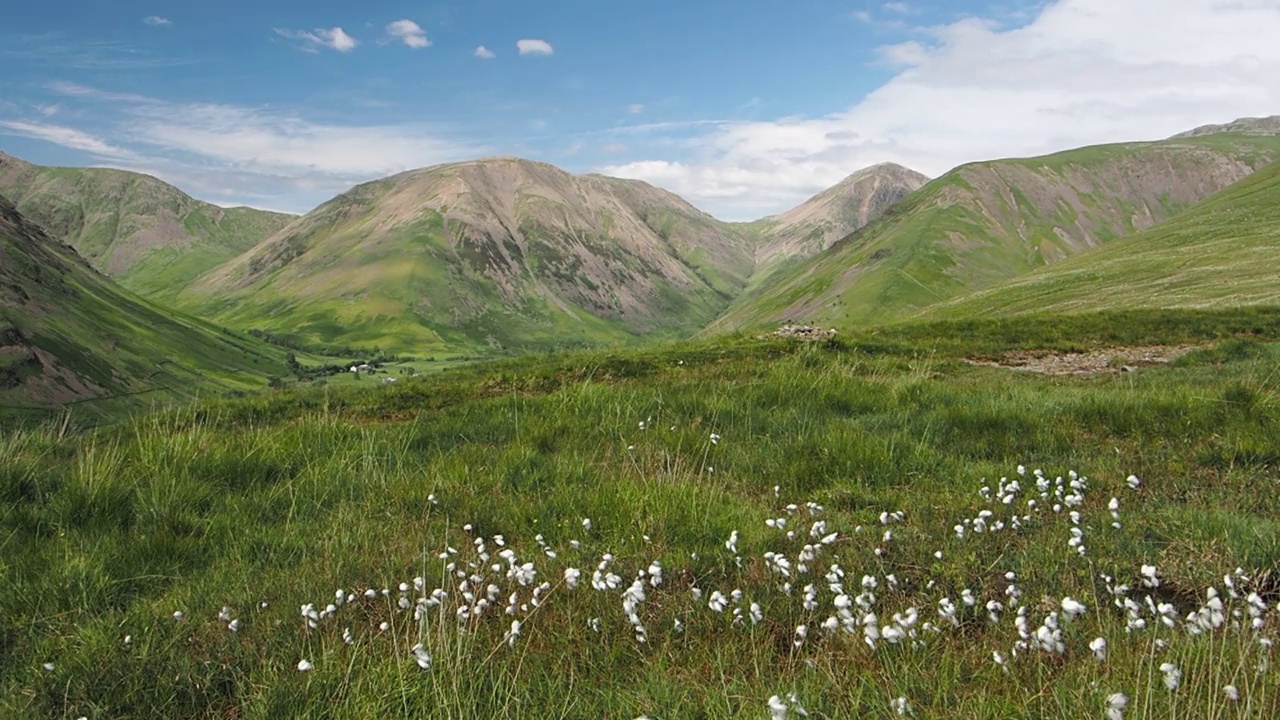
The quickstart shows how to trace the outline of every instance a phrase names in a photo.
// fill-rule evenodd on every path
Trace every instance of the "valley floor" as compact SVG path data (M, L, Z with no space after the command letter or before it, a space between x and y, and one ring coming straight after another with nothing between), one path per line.
M1280 373L1280 310L1156 312L905 326L819 343L747 339L501 361L382 384L371 378L198 403L76 433L58 425L8 432L0 444L0 716L73 718L227 717L834 718L1271 718L1280 714L1280 666L1271 642L1280 634ZM987 366L1010 351L1082 353L1137 346L1195 346L1168 363L1087 375L1049 375Z

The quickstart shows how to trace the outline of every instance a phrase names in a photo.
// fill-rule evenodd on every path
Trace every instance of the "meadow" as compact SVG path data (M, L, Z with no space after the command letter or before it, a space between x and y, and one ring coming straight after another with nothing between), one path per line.
M1280 474L1280 309L1156 312L900 326L814 344L743 336L618 351L584 351L463 366L395 382L287 388L240 398L212 398L81 428L72 418L4 433L0 445L0 716L76 718L237 717L836 718L1268 718L1280 715L1280 676L1271 642L1280 634ZM1197 345L1171 364L1089 376L1052 377L966 363L1013 348L1058 351L1154 343Z

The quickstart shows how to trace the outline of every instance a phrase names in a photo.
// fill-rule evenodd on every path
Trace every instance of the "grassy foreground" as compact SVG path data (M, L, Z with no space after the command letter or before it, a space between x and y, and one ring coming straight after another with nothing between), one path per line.
M199 404L69 436L52 427L5 434L0 450L0 717L435 717L638 718L809 717L1087 718L1182 718L1274 717L1280 709L1280 678L1270 642L1280 631L1280 503L1276 466L1280 459L1280 312L1073 317L1068 338L1035 325L975 324L920 335L908 330L816 346L746 339L615 354L580 353L467 368L384 386L326 387ZM1170 366L1090 377L1051 378L966 364L1010 337L1025 346L1078 347L1159 340L1206 345Z

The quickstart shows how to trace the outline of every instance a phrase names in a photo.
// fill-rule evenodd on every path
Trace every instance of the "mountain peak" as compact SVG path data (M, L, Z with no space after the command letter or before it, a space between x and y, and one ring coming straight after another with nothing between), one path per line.
M766 219L772 224L770 240L760 247L756 260L762 264L794 257L809 257L828 248L837 241L875 220L889 207L928 182L927 176L895 163L886 162L860 169L798 206L782 214Z
M1212 124L1201 126L1185 132L1174 135L1169 139L1191 138L1217 134L1230 133L1253 136L1269 136L1280 135L1280 115L1275 116L1242 118L1223 124Z

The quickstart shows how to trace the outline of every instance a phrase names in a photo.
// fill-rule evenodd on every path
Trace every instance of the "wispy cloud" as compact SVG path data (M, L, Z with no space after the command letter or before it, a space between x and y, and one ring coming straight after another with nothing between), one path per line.
M627 106L627 112L631 114L638 114L642 113L645 109L645 105L637 103Z
M48 86L53 92L92 109L95 130L23 120L0 120L0 132L43 140L88 153L102 164L154 174L193 193L261 206L284 207L300 213L356 183L410 169L492 153L489 146L453 138L447 129L425 124L343 124L318 122L288 110L214 103L181 103L62 82ZM68 113L81 118L85 113Z
M685 126L671 155L601 168L601 172L647 180L671 190L723 217L749 218L783 210L862 167L891 160L935 176L967 161L1039 154L1096 143L1159 138L1203 124L1278 112L1280 101L1280 18L1275 0L1058 0L1045 5L1027 22L1010 27L998 19L968 18L922 32L918 41L881 48L880 59L898 65L898 75L842 112L825 116L754 122L711 123L691 139ZM652 127L644 132L670 135Z
M517 48L520 55L552 55L554 51L552 45L546 41L541 39L521 39L517 41Z
M171 20L160 16L156 16L148 16L143 18L142 22L148 25L155 26L170 26L173 24Z
M113 145L97 137L70 127L45 123L38 123L14 121L0 121L0 133L26 137L40 140L72 149L84 151L98 158L121 160L136 160L140 157L134 152Z
M618 143L610 143L612 144L607 144L601 147L601 151L608 153L618 153L625 152L629 149L626 144Z
M110 41L83 41L70 38L66 34L57 32L35 35L8 35L0 45L0 58L10 58L39 65L43 69L75 70L99 72L123 72L164 67L169 68L206 62L206 58L163 55L151 48Z
M309 52L316 52L319 47L326 47L344 53L352 51L359 43L339 26L329 29L316 29L311 31L276 28L273 29L276 34L282 37L299 42L299 48Z
M389 23L386 27L386 31L389 36L402 42L410 48L426 48L432 44L427 37L424 30L414 21L407 19L402 19Z
M490 50L484 45L481 45L476 47L474 54L475 57L483 59L492 59L496 57L495 53Z
M912 8L905 2L887 2L882 6L885 11L900 14L906 14L911 12Z

